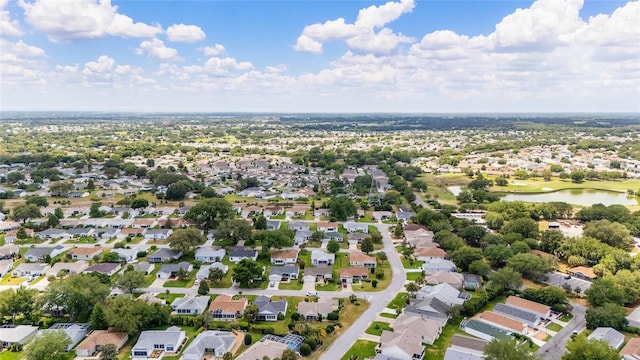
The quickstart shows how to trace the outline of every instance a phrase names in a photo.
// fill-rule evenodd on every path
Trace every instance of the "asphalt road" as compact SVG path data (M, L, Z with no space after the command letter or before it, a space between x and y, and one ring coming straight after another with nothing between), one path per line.
M537 354L541 360L559 360L566 351L565 347L574 331L581 332L586 328L586 322L585 317L586 307L574 303L570 303L573 307L573 314L574 316L568 324L549 341L538 350Z
M586 290L591 287L591 282L573 277L570 279L565 279L566 274L558 272L552 272L547 274L548 278L545 282L550 285L558 287L562 287L566 283L570 285L573 290L579 287L582 293Z

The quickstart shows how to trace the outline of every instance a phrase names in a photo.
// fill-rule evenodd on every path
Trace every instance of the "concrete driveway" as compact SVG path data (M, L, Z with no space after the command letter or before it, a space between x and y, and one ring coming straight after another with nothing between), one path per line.
M565 279L566 274L558 272L552 272L547 274L548 278L545 282L550 285L558 287L561 287L565 284L569 284L574 291L578 286L583 294L585 290L591 287L591 282L573 277L570 279Z
M303 285L302 291L306 292L305 293L309 291L315 291L315 282L304 282Z

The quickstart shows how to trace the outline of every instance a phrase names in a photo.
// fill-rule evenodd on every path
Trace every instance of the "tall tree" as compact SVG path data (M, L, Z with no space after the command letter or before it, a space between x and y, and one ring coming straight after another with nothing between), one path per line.
M101 347L99 360L117 360L117 356L118 352L116 345L112 344L105 344L105 345Z
M71 340L64 330L51 330L36 336L36 337L31 340L24 350L24 356L26 360L63 360L65 357L66 347L71 344Z
M549 262L540 256L529 253L521 253L513 256L507 261L507 265L522 274L526 278L536 281L541 281L545 279L546 275L551 269Z
M216 231L216 239L222 241L227 240L231 240L233 244L237 244L241 240L249 240L252 235L252 229L248 222L242 219L229 219L221 222Z
M0 293L0 315L5 316L11 316L12 324L15 324L16 316L22 314L29 318L34 309L34 301L38 291L33 289L28 289L22 286L18 287L19 288L6 290Z
M251 328L251 324L257 321L258 317L259 310L257 306L253 303L248 305L245 309L243 313L243 317L245 321L247 321L248 324Z
M512 360L516 359L521 360L536 360L538 357L530 353L527 348L526 344L520 345L517 340L509 337L502 338L495 338L486 346L484 351L488 360Z
M107 301L105 309L106 318L109 325L127 333L134 335L143 330L169 324L170 308L157 303L153 304L148 304L141 300L123 296L116 296Z
M585 335L579 335L567 344L566 347L567 352L563 355L562 360L619 360L621 358L616 349L612 348L605 340L588 340Z
M374 246L372 240L371 242L371 238L368 237L362 240L361 248L361 251L367 254L372 253L370 252L374 251Z
M258 286L261 282L263 278L263 269L256 261L249 259L242 259L236 266L233 270L232 277L234 281L239 283L243 286L250 287L254 287Z
M24 203L16 206L13 210L13 215L16 220L26 223L27 220L35 218L39 218L41 215L40 211L37 205L33 204L28 204Z
M496 271L489 276L490 280L505 289L518 290L522 285L522 277L520 273L516 271L509 267L505 267Z
M39 299L45 309L59 306L65 308L70 317L71 322L74 322L79 315L84 314L88 315L96 303L105 300L110 292L110 288L108 285L98 282L95 277L88 274L75 274L54 282L49 285Z
M89 324L93 330L103 330L108 328L108 325L103 305L99 302L95 304L89 319Z
M598 327L611 327L619 330L623 330L627 326L628 322L626 318L627 312L625 308L616 304L608 303L600 307L591 307L586 310L586 324L588 329L594 329Z
M602 306L608 303L613 303L619 305L624 305L624 291L618 287L612 279L608 278L594 280L589 288L584 292L589 302L592 306Z
M145 276L144 272L140 271L132 270L127 270L118 277L115 282L116 287L120 289L129 293L133 294L134 290L142 287L145 283Z
M171 249L185 253L193 250L196 246L201 245L205 242L205 239L198 229L191 227L190 228L178 229L174 230L167 240Z
M210 229L213 228L216 220L221 221L233 217L234 212L233 207L228 201L218 198L214 198L210 199L206 199L199 202L195 205L185 214L184 218L187 220L191 220L206 229Z
M207 277L208 280L214 282L212 283L216 283L219 281L224 278L225 275L221 268L210 268L209 270L208 279Z
M334 239L331 239L327 244L326 248L328 252L335 254L340 251L340 245L338 241Z
M355 216L357 213L357 207L350 198L345 196L339 197L333 197L329 200L327 204L331 217L336 219L339 221L346 221L348 217Z

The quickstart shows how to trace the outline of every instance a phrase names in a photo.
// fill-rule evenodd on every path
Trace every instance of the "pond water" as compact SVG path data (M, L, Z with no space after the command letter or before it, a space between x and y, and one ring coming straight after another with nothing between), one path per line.
M594 204L600 203L606 206L613 205L640 205L636 197L630 197L625 193L602 190L586 189L564 189L553 192L520 194L518 193L511 193L500 198L505 201L545 202L565 202L571 204L585 206L591 206ZM457 196L461 192L461 187L457 186L453 186L448 188L451 193Z
M613 205L639 205L636 197L630 197L625 193L588 189L565 189L557 191L545 193L531 194L509 194L503 197L502 200L509 201L544 202L565 202L571 204L585 206L591 206L598 203L602 204L606 206Z

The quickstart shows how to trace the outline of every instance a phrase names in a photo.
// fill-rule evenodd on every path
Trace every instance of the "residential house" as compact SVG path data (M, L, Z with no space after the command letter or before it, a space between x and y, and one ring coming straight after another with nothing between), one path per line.
M327 232L322 233L322 242L327 242L331 240L336 240L340 242L344 241L344 236L342 233L338 232L329 231Z
M443 283L433 286L426 286L422 288L415 294L414 298L421 300L435 297L441 301L449 306L454 306L461 305L470 298L470 295L462 292L447 283Z
M458 289L462 287L463 281L463 275L459 273L454 272L442 271L437 271L435 272L427 273L425 280L428 284L436 285L439 284L446 283Z
M462 330L466 333L487 341L491 341L495 338L502 338L511 336L512 332L496 326L489 323L473 319L468 319L462 321L460 325L461 330Z
M535 313L529 312L519 307L515 307L511 305L505 304L496 304L493 310L493 312L521 322L532 328L535 328L539 326L541 320L539 316Z
M620 350L620 355L622 355L624 360L640 360L640 337L635 337L628 340L627 344Z
M309 231L309 227L310 227L309 223L298 221L290 221L288 225L288 229L290 230L301 231Z
M14 245L2 245L4 246L0 246L0 259L12 259L15 255L19 254L19 252L20 248L18 246Z
M224 331L218 331L208 330L197 335L186 349L182 353L182 360L202 360L207 355L211 355L215 358L222 358L224 354L231 351L239 340L239 337L230 332Z
M394 334L395 335L387 334L386 335L389 341L399 336L406 336L410 334L418 337L418 342L419 344L423 343L431 345L437 340L441 333L441 323L435 320L418 316L414 316L406 314L400 314L396 319L393 325L393 331L383 331L381 341L384 345L383 337L385 337L385 332Z
M625 340L625 336L621 333L614 329L610 327L597 327L586 339L593 340L602 340L608 343L613 349L619 350L623 345Z
M403 224L407 224L412 218L416 216L416 213L412 211L399 211L396 213L396 217L399 222Z
M400 332L383 330L380 339L379 349L380 353L373 359L378 359L409 360L421 360L424 356L425 348L421 341L421 337L419 334L405 328L406 331ZM420 317L412 317L419 321ZM427 329L420 332L429 332ZM430 322L434 320L425 319Z
M174 261L178 260L182 257L182 252L174 250L167 248L160 248L153 253L147 256L148 261L151 263L160 263Z
M48 329L38 331L38 336L52 331L63 330L72 342L65 348L65 351L69 351L85 338L87 334L89 328L89 324L83 323L56 323Z
M134 238L132 237L143 236L147 229L143 228L123 228L116 234L116 238L119 240L123 240L129 237Z
M222 262L224 257L227 251L223 248L214 247L210 246L203 246L195 249L195 260L200 261L204 263Z
M447 255L446 251L436 247L419 247L414 249L414 253L416 260L425 262L437 259L445 259Z
M431 297L424 299L410 299L410 303L404 308L403 312L409 315L419 316L424 318L428 318L439 322L444 326L450 317L450 312L453 307L435 297Z
M369 275L369 268L358 266L359 267L341 268L339 272L340 276L340 281L343 283L351 284L360 280L367 279Z
M21 263L14 269L12 273L12 277L21 277L36 276L40 276L44 274L44 272L48 265L44 263Z
M120 231L120 229L116 228L106 228L102 229L97 229L96 232L97 237L102 240L108 240L118 235Z
M131 224L133 228L149 229L156 225L156 220L154 219L148 219L142 218L144 219L135 219Z
M274 231L279 229L281 225L280 221L276 220L267 220L267 230Z
M455 334L451 340L450 346L446 351L444 360L481 360L485 359L484 350L489 341L469 337L463 335Z
M220 321L234 321L241 318L248 303L247 299L243 297L235 300L229 295L221 294L216 297L209 305L209 310L211 311L213 320Z
M339 227L338 223L334 222L318 222L317 226L317 230L319 231L326 232L338 232Z
M296 266L284 266L282 267L278 266L274 266L270 268L269 281L285 281L294 280L298 279L299 268Z
M111 252L117 253L121 261L129 263L135 261L137 257L137 254L140 250L137 248L130 249L122 248L114 248L110 250L112 251Z
M350 222L347 222L343 223L343 228L349 233L353 233L358 232L366 234L368 234L369 230L369 225L366 223Z
M206 310L209 304L210 296L199 296L191 295L183 297L179 298L176 298L171 304L172 311L179 315L194 315L203 314Z
M157 303L163 305L167 305L167 304L166 300L158 298L157 294L151 293L142 293L137 299L145 302L148 304L152 304Z
M372 216L376 221L383 221L390 220L393 216L392 212L388 211L373 211Z
M16 241L18 240L17 235L17 234L19 230L11 230L13 231L6 232L5 235L5 244L12 244ZM31 238L34 234L34 232L32 229L24 229L26 235Z
M305 243L311 239L314 233L313 231L307 230L296 230L294 237L294 244L296 245L300 245Z
M185 271L186 273L190 273L193 269L193 265L185 261L175 264L163 264L158 271L156 275L157 279L168 279L174 277L176 277L181 270Z
M165 352L173 354L178 352L179 349L186 339L186 333L178 327L172 326L165 330L149 330L141 332L137 342L132 349L132 359L142 359L146 360L151 357L153 352L161 352L161 354L153 357L163 357Z
M144 236L145 240L161 240L161 241L165 240L172 234L173 230L171 229L166 229L160 228L162 229L150 229L145 232Z
M257 260L258 252L254 250L243 247L237 246L239 247L234 247L231 251L229 255L229 261L233 263L239 263L242 259L246 259Z
M297 263L299 250L294 248L287 250L278 250L272 251L270 256L271 264L276 265L292 265Z
M112 276L121 269L121 263L97 263L85 269L82 273L88 274L94 272L96 272L110 276Z
M144 261L132 264L134 270L137 271L143 272L146 276L150 274L155 270L155 266L152 264L148 262Z
M89 267L88 263L83 260L73 262L58 262L50 267L46 267L44 271L44 275L49 276L58 276L61 272L65 274L78 274L82 272Z
M626 318L628 321L628 325L632 327L639 328L640 330L640 306L634 309Z
M2 259L4 260L0 260L0 277L2 277L7 274L10 273L13 266L13 260L11 259Z
M100 246L94 246L90 247L83 247L75 248L70 252L68 256L75 260L84 260L89 261L98 256L102 253L104 249Z
M528 333L527 325L520 321L509 318L496 313L492 311L485 311L474 316L473 319L480 321L485 322L509 332L513 332L524 335L527 335Z
M432 258L427 260L422 264L421 269L427 273L435 272L440 271L455 272L457 268L455 264L452 261L441 258Z
M584 266L578 266L568 270L568 273L572 276L576 277L583 280L592 281L596 279L597 277L598 276L594 273L593 268Z
M308 321L314 321L318 320L318 315L322 319L326 319L329 313L333 312L338 310L339 304L338 300L327 297L319 297L316 302L299 302L298 304L297 311L302 317Z
M94 230L93 228L71 228L66 231L69 236L70 237L74 238L85 237L95 237Z
M506 299L505 303L514 307L523 309L524 310L538 315L543 319L548 319L551 315L551 309L549 306L515 296L510 296Z
M44 261L48 258L53 258L65 251L65 247L58 245L54 247L33 247L28 249L24 255L25 259L32 262Z
M280 358L285 350L289 349L289 345L286 343L262 338L260 341L254 343L250 348L246 350L235 358L235 360L257 360L266 358L273 359Z
M107 344L114 344L118 351L125 345L129 337L126 332L118 332L113 329L109 329L107 330L95 330L92 332L75 348L76 356L81 357L90 357L101 351L102 347Z
M377 258L370 256L358 251L353 251L349 253L349 262L352 267L360 266L368 268L375 268L377 264Z
M28 343L36 334L38 330L38 326L26 325L21 325L13 326L9 325L0 327L0 349L5 349L11 347L12 344L17 344L24 345Z
M369 235L364 233L358 232L352 232L347 235L347 240L350 245L353 244L361 244L363 240L369 237Z
M221 270L223 274L227 274L229 268L228 266L218 262L217 263L213 263L208 265L203 265L199 268L197 273L196 274L196 279L201 279L199 280L207 279L209 275L211 269L216 269L216 268Z
M316 280L313 281L323 281L332 279L332 268L328 266L319 266L315 267L305 267L303 274L306 282L306 277L312 277Z
M314 265L333 265L335 262L335 254L330 253L326 253L325 251L318 249L314 249L311 253L311 263Z
M255 299L254 303L259 309L257 320L260 321L277 321L279 314L283 316L286 314L288 303L286 299L280 299L276 301L271 301L270 297L263 296L259 296Z

